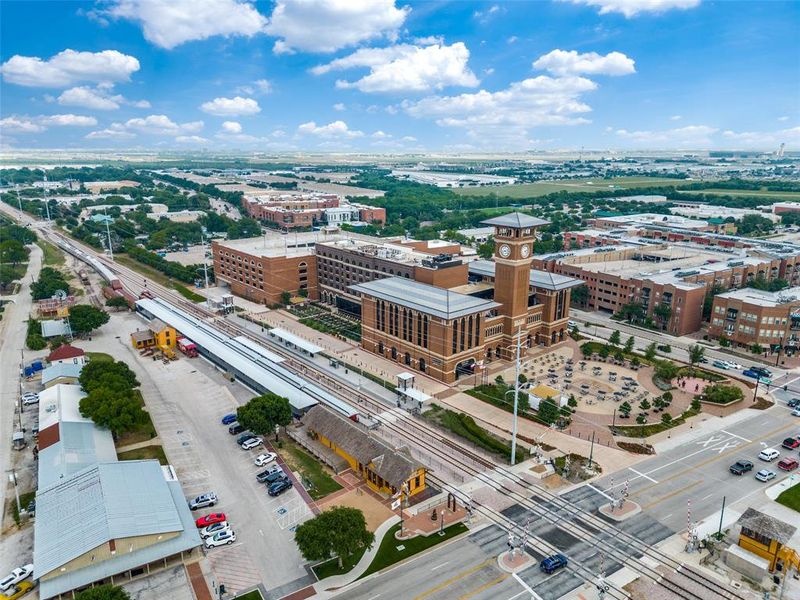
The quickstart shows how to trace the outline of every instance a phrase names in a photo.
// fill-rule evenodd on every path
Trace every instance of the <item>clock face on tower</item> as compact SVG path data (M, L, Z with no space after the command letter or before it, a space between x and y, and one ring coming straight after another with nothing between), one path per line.
M506 244L504 244L500 246L499 251L500 256L504 258L508 258L510 256L511 252L511 247Z
M526 258L529 256L530 252L530 247L527 245L523 245L520 250L522 258Z

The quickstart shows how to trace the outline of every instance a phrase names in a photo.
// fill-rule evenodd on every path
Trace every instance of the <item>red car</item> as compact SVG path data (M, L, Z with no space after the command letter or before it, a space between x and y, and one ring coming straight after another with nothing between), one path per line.
M224 513L212 513L199 518L196 520L196 524L197 528L201 528L220 522L225 521L226 517Z
M791 450L796 449L800 446L800 438L786 438L782 444L783 447Z
M777 467L785 471L792 471L798 467L798 461L793 458L788 457L781 460L777 465Z

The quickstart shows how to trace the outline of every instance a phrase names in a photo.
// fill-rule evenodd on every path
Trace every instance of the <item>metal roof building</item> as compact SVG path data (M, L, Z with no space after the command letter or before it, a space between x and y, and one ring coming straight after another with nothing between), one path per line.
M529 279L530 285L539 288L554 291L558 291L582 285L584 282L579 279L552 273L545 271L531 269ZM488 260L477 260L469 263L468 267L470 275L477 275L483 277L495 277L496 263Z
M269 358L269 353L265 348L253 349L252 344L246 344L222 332L158 299L141 299L136 302L137 310L148 318L157 318L167 323L195 343L200 353L213 362L234 373L236 377L255 390L263 392L268 391L287 398L296 413L302 413L319 402L316 398L330 395L316 386L291 373Z
M42 385L46 388L51 384L61 379L76 379L79 377L83 367L83 362L77 363L56 363L47 367L42 371L41 380Z
M37 491L37 511L34 533L34 577L40 580L40 598L51 598L154 562L189 551L201 544L200 538L172 467L162 467L154 460L101 463L93 465L56 484Z
M390 277L350 286L350 290L384 300L431 315L448 320L493 309L501 305L498 303L403 278L395 277Z
M91 465L99 462L116 460L116 453L111 432L99 428L89 419L81 416L79 409L80 400L86 395L78 385L57 384L39 393L39 420L38 489L42 490L63 480Z

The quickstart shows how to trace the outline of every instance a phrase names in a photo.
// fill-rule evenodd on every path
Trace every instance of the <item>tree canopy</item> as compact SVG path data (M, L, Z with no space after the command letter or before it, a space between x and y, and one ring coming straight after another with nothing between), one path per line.
M363 547L369 548L374 542L374 534L367 529L365 518L361 510L344 506L333 508L322 513L298 526L295 533L295 540L301 553L305 559L311 561L326 559L337 555L340 569L343 558L351 555Z
M90 361L83 368L79 377L79 381L85 392L89 392L97 387L104 385L108 386L110 381L114 379L120 380L122 385L128 388L134 388L140 385L133 371L129 368L127 364L121 361Z
M63 290L65 293L69 293L70 289L68 284L65 279L63 274L59 271L50 267L43 267L40 272L39 279L31 285L31 293L34 300L44 299L53 297L58 290Z
M559 408L553 399L548 397L542 400L539 405L538 413L540 420L548 424L552 424L558 420L560 416Z
M739 387L722 384L714 384L706 387L701 395L703 401L719 404L726 404L744 399L744 395L742 391Z
M292 416L292 410L287 398L272 393L268 393L261 396L255 397L246 404L237 409L237 419L242 426L257 434L264 435L273 432L276 425L285 426L291 422Z
M69 318L70 326L73 332L79 334L87 334L108 322L110 317L108 313L91 305L77 305L71 308Z
M10 263L16 266L17 264L26 260L29 254L29 250L25 247L23 243L14 239L5 239L0 244L0 262L5 263Z
M77 593L74 600L131 600L130 596L124 588L110 584L102 585L86 589Z

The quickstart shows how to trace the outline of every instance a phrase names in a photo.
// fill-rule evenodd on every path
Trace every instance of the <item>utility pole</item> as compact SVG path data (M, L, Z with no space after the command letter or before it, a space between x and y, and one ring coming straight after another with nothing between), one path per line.
M208 290L209 284L207 268L207 262L205 240L204 236L206 229L203 225L201 228L201 242L203 254L203 263L204 277L206 296L206 307L209 308L209 303Z
M110 258L113 262L114 259L113 254L113 250L110 233L110 229L107 212L107 209L104 207L105 222L107 233L108 249Z
M717 536L716 536L718 540L722 540L722 536L721 532L723 520L726 501L726 497L724 495L723 498L720 519L718 529Z
M18 202L18 207L21 214L22 212L22 208L19 190L19 184L15 184L15 190Z
M590 448L590 455L588 463L588 468L591 469L592 465L593 454L593 450L595 438L595 431L592 431L591 445Z
M19 515L21 512L21 507L19 494L17 482L16 472L13 470L11 470L8 477L10 483L14 484L15 496L16 496L17 512Z
M44 171L43 182L43 195L46 211L46 215L48 223L49 223L51 219L50 216L49 205L47 197L47 180L46 171L42 170Z
M520 364L521 328L518 327L517 337L515 371L514 392L513 417L512 432L511 459L511 466L515 466L516 454L517 422L518 414L519 386Z

